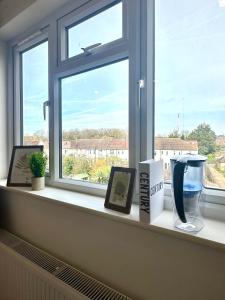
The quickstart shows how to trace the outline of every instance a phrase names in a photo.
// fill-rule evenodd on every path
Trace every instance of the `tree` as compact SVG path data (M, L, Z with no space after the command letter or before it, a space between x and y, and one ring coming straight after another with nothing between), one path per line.
M109 165L107 165L107 163L105 159L97 159L94 163L92 168L90 172L91 178L92 181L95 182L104 184L108 183L108 181L110 173L111 166Z
M88 177L91 169L91 159L84 155L79 155L74 158L73 174L86 174Z
M168 137L171 138L179 138L180 137L179 130L178 129L174 129L171 133L169 133Z
M214 131L211 128L209 124L203 123L202 123L188 135L188 139L191 140L197 140L198 142L199 154L206 155L215 152L216 148L216 144L215 143L216 139L216 135Z
M65 156L63 162L63 170L65 175L68 176L72 176L73 174L74 162L74 158L71 156Z
M178 129L173 129L173 131L168 134L168 137L171 138L181 138L182 140L186 140L189 134L189 133L188 131L184 131L184 130L180 132L179 131Z
M38 141L42 140L43 141L48 141L48 136L47 138L46 134L44 130L39 130L33 133L34 140L35 139L39 140Z
M181 138L182 140L186 140L188 138L189 132L188 130L183 130L181 133L180 139Z
M111 128L100 128L98 129L80 129L82 130L76 129L64 130L63 133L63 140L65 141L69 141L79 139L93 139L108 138L123 139L127 138L127 131L123 129Z

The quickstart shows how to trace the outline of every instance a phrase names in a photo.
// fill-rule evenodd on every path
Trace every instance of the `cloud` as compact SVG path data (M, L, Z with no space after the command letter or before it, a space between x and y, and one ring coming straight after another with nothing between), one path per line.
M72 104L92 104L96 105L104 103L113 101L113 103L120 103L125 101L128 100L128 89L125 89L121 90L114 92L112 92L103 96L98 96L100 97L96 98L96 95L93 91L93 99L88 98L84 99L75 98L76 97L76 93L74 93L74 98L71 99L67 99L67 97L63 98L62 101L64 107L69 106L71 107Z
M78 128L80 129L87 128L91 128L95 129L100 128L127 128L128 126L128 111L126 110L114 110L116 111L100 113L92 114L87 113L80 115L76 118L72 119L66 119L63 123L63 130L66 130Z

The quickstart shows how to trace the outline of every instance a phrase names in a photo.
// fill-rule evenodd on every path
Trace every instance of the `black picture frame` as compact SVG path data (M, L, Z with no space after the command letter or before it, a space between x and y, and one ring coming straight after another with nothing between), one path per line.
M27 187L31 186L31 179L32 175L31 171L29 167L27 156L34 152L43 152L43 146L41 145L29 145L25 146L14 146L12 152L9 169L7 181L7 186L16 186Z
M112 166L109 181L106 194L104 206L107 208L127 214L129 214L131 209L132 199L133 194L136 171L136 169L135 168L113 167Z

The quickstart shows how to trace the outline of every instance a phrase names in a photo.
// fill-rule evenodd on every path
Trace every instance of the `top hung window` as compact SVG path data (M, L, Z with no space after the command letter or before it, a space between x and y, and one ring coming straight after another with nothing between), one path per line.
M92 15L84 18L76 23L68 26L66 29L67 53L67 59L77 55L81 54L86 50L87 51L93 49L97 47L111 42L118 39L122 38L122 3L120 2L116 4Z

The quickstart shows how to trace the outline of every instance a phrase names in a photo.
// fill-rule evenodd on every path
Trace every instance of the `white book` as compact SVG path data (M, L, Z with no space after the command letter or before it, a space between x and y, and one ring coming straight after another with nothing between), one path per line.
M140 221L146 224L153 222L160 214L163 210L164 202L164 185L163 164L163 160L156 161L152 159L145 161L139 163L139 213Z

